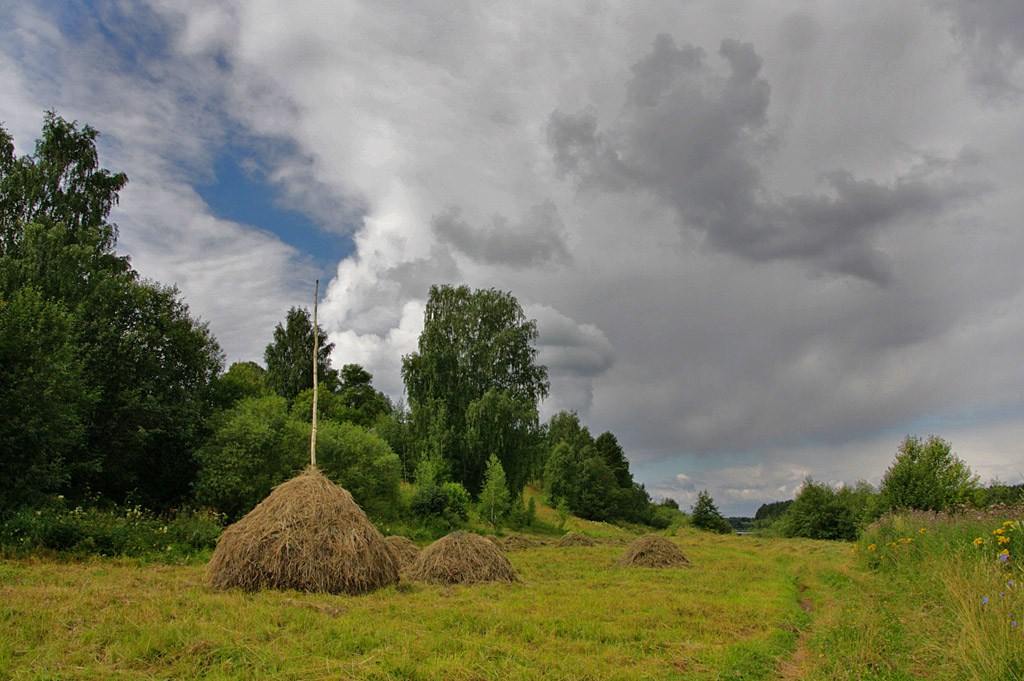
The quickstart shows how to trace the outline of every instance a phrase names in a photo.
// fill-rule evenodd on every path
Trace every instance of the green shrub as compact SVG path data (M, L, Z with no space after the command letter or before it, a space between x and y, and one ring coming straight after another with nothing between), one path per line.
M0 545L6 552L19 555L45 550L73 556L91 555L175 558L188 557L213 548L222 529L222 518L213 512L181 510L162 515L156 515L138 506L103 508L66 508L60 500L48 508L22 509L0 526Z
M212 435L196 455L200 468L193 490L198 504L217 509L233 520L245 514L266 497L275 486L291 478L309 464L310 425L290 414L286 400L279 396L243 399L233 408L219 415ZM317 446L317 464L323 473L349 491L357 503L372 517L384 520L394 519L400 508L398 488L401 463L384 441L357 425L325 420L318 425Z

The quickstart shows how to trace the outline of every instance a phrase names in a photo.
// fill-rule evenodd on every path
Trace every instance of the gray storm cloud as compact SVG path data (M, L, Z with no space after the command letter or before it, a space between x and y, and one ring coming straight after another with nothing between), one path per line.
M504 216L494 216L485 227L474 228L466 221L460 208L452 207L435 216L432 222L433 231L440 241L480 263L516 267L531 267L549 262L565 264L571 259L565 240L565 231L555 205L549 202L531 208L524 220L514 224Z
M751 261L795 260L816 272L849 275L879 284L890 281L893 266L874 238L887 227L906 220L936 215L984 192L985 185L970 178L962 159L925 159L887 181L857 178L843 168L822 174L820 192L783 196L769 190L759 161L769 155L775 141L769 129L770 85L760 74L763 63L751 44L723 39L718 52L728 69L721 75L707 62L703 50L686 45L679 49L669 35L658 35L651 52L633 66L623 115L604 133L592 113L552 112L548 122L548 141L558 173L578 180L581 191L641 191L656 195L673 207L683 226L700 230L710 246Z
M1024 91L1024 76L1020 69L1024 61L1024 13L1019 2L1012 0L975 0L971 2L956 0L936 0L935 6L949 13L952 20L950 29L960 44L971 82L983 96L998 99L1020 96Z

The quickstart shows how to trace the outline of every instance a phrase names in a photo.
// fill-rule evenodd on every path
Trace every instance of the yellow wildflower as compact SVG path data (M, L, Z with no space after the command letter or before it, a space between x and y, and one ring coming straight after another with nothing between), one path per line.
M1001 535L1004 533L1004 529L1002 527L995 529L993 532L994 535Z
M920 528L919 533L922 534L926 533L926 528Z
M1000 545L1005 544L1010 542L1011 540L1009 537L1005 536L999 536L998 539L998 544Z
M973 542L976 546L980 546L984 544L984 539L981 537L977 537Z
M876 544L873 543L866 548L871 551L875 551L877 547Z

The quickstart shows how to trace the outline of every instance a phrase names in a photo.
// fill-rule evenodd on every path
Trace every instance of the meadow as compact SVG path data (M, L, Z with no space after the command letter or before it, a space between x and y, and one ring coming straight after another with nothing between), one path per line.
M594 547L542 546L508 553L524 583L440 587L404 582L361 597L289 592L213 591L205 585L203 556L174 565L111 557L68 561L34 557L9 558L0 562L0 678L9 679L637 679L809 679L1020 679L1024 652L1015 614L1023 611L1015 561L998 559L997 547L1015 547L1017 526L993 514L957 524L936 516L884 518L857 543L710 535L686 528L672 538L695 565L679 569L624 568L614 565L632 537L611 531Z

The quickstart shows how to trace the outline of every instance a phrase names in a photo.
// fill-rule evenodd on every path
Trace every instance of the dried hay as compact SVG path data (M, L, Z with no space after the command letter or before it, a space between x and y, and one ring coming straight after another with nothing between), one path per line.
M399 570L403 569L412 563L418 556L420 552L420 548L413 542L409 539L403 536L389 536L385 540L391 550L394 559Z
M402 572L406 579L437 584L447 584L498 581L517 582L521 581L511 564L495 544L480 536L462 531L456 531L436 541L424 549L412 564Z
M513 550L533 548L542 545L542 543L530 537L517 533L512 533L505 538L501 545L506 549Z
M692 565L675 543L664 537L655 535L646 535L635 540L617 564L621 566L635 566L660 568L669 567L688 567Z
M563 536L557 543L558 548L559 547L592 546L596 545L596 542L588 536L574 531L570 531Z
M355 594L369 591L398 582L398 570L387 544L346 490L334 484L312 466L298 476L276 487L267 498L246 515L223 532L207 568L208 582L215 588L237 587L250 591L266 588Z

